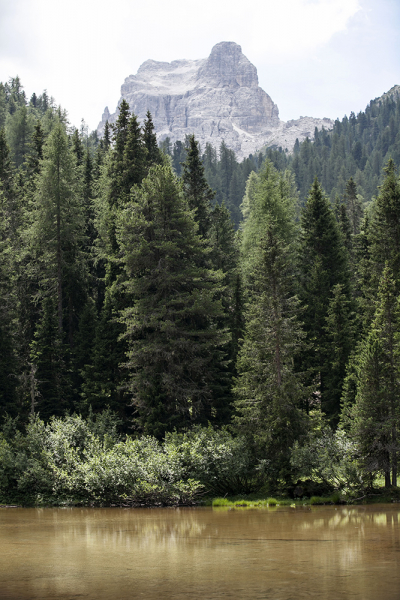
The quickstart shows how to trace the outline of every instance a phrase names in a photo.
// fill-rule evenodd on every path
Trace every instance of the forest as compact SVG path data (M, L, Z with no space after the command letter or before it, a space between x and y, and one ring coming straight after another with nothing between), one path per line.
M397 465L400 447L400 256L400 103L395 92L370 103L365 112L336 121L333 131L315 131L315 140L296 143L293 153L271 147L240 162L226 146L201 148L193 136L172 145L168 139L158 146L150 112L141 124L123 99L116 124L106 126L102 140L83 123L78 130L70 125L67 113L45 92L28 100L18 76L0 86L0 501L24 504L173 504L197 502L206 497L246 494L308 497L328 496L342 502L388 493L399 498Z

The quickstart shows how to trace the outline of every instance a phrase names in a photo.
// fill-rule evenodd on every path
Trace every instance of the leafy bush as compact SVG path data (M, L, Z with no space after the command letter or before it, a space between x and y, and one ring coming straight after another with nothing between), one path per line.
M116 422L111 412L106 411L95 418L91 414L87 420L77 415L53 418L46 424L38 417L31 417L24 436L9 422L0 436L0 492L3 497L22 496L26 502L56 502L109 503L162 504L191 503L202 492L239 492L250 486L251 460L243 438L235 438L225 430L219 431L198 427L184 434L170 433L163 444L151 436L122 440L118 438Z
M185 433L170 433L166 435L164 447L169 462L172 466L176 461L180 462L183 470L184 478L191 478L199 481L204 487L207 494L228 494L247 493L251 491L255 484L256 473L253 467L252 455L243 437L233 437L226 429L215 430L210 426L206 428L198 426Z
M338 429L335 433L328 425L319 430L315 430L311 432L303 445L296 441L292 449L291 463L297 472L299 477L318 479L329 485L342 490L361 487L363 483L361 471L358 466L356 445L348 437L345 431Z

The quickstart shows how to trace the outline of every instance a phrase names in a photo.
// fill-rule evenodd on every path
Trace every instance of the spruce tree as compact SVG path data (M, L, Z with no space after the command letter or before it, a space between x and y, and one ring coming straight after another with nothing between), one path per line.
M66 411L72 409L72 383L70 370L68 366L68 350L63 341L62 332L59 327L58 308L55 297L46 297L41 305L42 313L37 325L34 337L31 344L31 363L34 367L35 373L35 386L37 390L35 406L35 412L39 412L42 419L48 421L52 415L60 416L64 415Z
M31 249L36 261L40 286L40 296L56 299L57 305L58 331L62 340L64 331L71 346L79 318L80 307L85 303L87 288L87 260L83 251L85 227L81 185L75 158L69 146L68 140L63 124L58 121L49 136L43 151L43 159L34 197L34 211L32 217L33 222L28 234Z
M85 402L100 410L108 405L121 414L126 424L127 402L124 380L125 376L121 366L124 361L127 343L121 339L124 327L117 320L120 312L130 305L129 291L126 285L126 276L121 259L121 251L116 232L116 226L121 214L130 203L131 195L135 187L140 185L147 169L147 150L144 143L142 131L134 114L130 115L128 103L123 100L120 106L120 113L114 128L113 145L105 155L100 170L97 198L95 200L95 226L98 232L96 243L96 269L105 269L104 292L99 286L99 297L104 300L104 304L98 303L100 311L93 351L93 363L91 368L85 370L83 387Z
M162 154L158 146L157 141L157 137L154 130L154 126L151 114L148 110L143 125L143 136L144 144L147 150L146 160L148 167L158 164L162 164Z
M345 248L334 215L316 177L301 217L302 228L299 257L300 281L300 297L304 310L303 320L306 333L308 346L302 354L300 361L302 371L308 371L308 381L315 386L315 391L321 394L322 409L335 421L339 412L341 391L328 380L332 365L336 362L335 349L330 340L332 333L326 328L335 286L340 285L340 296L344 295L343 303L350 300L349 274Z
M126 366L133 403L137 413L137 423L146 432L161 437L174 427L181 428L196 423L204 423L217 417L212 390L224 366L224 348L229 340L226 331L217 329L218 321L224 317L221 302L215 299L220 292L222 274L205 268L202 256L206 246L197 233L192 214L170 167L157 166L151 169L141 188L134 191L132 202L120 216L118 237L128 278L126 284L131 297L131 305L121 312L128 348Z
M344 198L349 219L351 226L352 234L357 235L360 230L360 226L363 214L362 204L357 193L357 187L352 177L351 177L347 183Z
M372 216L372 226L370 231L371 241L371 256L376 277L377 283L387 261L396 283L396 291L400 294L400 183L396 171L394 160L390 159L384 169L385 178L382 186L374 204Z
M122 184L118 201L118 206L121 207L128 201L130 192L133 186L140 184L146 174L146 169L147 151L143 137L143 134L138 122L136 115L132 114L129 120L127 131L126 140L123 152L123 172L121 182Z
M237 365L238 377L234 390L236 397L235 407L237 412L235 423L238 430L246 435L258 458L267 461L269 478L276 482L281 478L290 479L290 448L303 431L303 417L300 410L306 395L300 376L294 371L294 360L301 351L304 336L299 320L299 303L292 290L293 250L282 240L276 220L271 216L259 245L255 250L251 276L252 284L245 313L246 321L243 344L239 352Z
M390 267L386 265L382 275L379 287L377 306L371 329L361 347L357 361L357 392L355 404L351 410L352 424L351 429L359 445L364 466L367 472L374 473L383 471L385 475L385 486L390 485L390 475L392 475L392 485L397 485L397 469L398 453L400 449L399 438L400 416L400 370L399 366L400 346L400 315L398 301L396 295L396 285Z
M2 183L0 179L0 337L1 341L0 346L0 415L4 417L6 413L16 418L18 411L17 400L18 368L15 320L17 315L16 308L16 300L13 277L14 270L12 249L13 241L10 237L8 206L2 188Z
M195 210L195 219L199 226L199 234L204 238L208 237L211 220L210 216L211 208L211 204L214 198L215 194L209 186L205 177L204 170L199 151L198 143L195 139L194 135L189 136L189 144L187 150L186 158L183 164L183 173L182 175L184 190L188 203L190 209Z

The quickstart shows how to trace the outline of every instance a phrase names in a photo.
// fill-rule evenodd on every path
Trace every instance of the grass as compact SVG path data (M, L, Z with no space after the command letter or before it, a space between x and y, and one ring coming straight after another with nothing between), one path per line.
M293 500L283 499L278 500L274 498L270 497L266 499L255 499L235 498L231 499L225 498L216 498L212 500L212 506L215 507L244 508L264 508L278 506L293 505Z
M318 496L314 496L308 499L295 500L286 498L278 498L269 497L265 499L250 499L241 497L221 498L217 498L213 499L211 505L215 508L231 508L235 509L244 508L265 508L279 506L289 506L293 508L297 506L312 505L329 505L341 503L340 493L336 492L331 495L324 497Z

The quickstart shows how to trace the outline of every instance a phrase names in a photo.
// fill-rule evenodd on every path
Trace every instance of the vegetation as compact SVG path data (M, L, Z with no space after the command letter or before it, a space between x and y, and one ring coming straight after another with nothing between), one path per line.
M296 145L293 156L273 149L239 163L228 147L201 149L192 135L183 143L157 145L150 112L142 126L123 101L115 126L106 125L104 138L70 127L67 116L45 92L28 100L17 77L0 86L0 501L30 504L63 503L133 505L191 503L213 496L217 507L353 501L374 494L381 477L387 494L396 495L400 444L399 300L400 294L400 183L397 171L400 104L395 96L371 103L366 112L337 122L333 131L316 133L315 141Z

